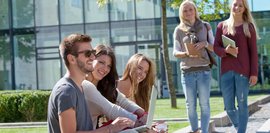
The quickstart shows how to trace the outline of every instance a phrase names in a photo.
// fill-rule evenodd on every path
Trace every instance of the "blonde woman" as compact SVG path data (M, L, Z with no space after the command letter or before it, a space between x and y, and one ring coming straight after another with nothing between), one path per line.
M180 6L179 11L180 24L175 28L174 35L174 50L173 52L174 56L181 59L180 65L181 71L181 80L183 91L185 95L187 112L192 132L196 133L200 132L198 122L198 115L196 110L197 106L197 97L199 100L201 112L201 129L202 133L208 133L209 122L210 118L210 106L209 102L211 82L211 68L209 67L210 59L207 53L207 50L212 51L213 47L214 39L210 24L202 21L199 17L197 8L193 2L188 0L182 2ZM185 46L189 46L193 46L196 51L197 56L191 55L189 53Z
M224 101L225 108L230 119L237 130L238 133L245 133L249 115L248 112L247 99L249 91L249 86L255 85L257 83L258 69L258 57L256 44L257 36L256 28L252 17L249 8L248 4L246 0L233 0L232 4L231 9L230 17L226 20L218 24L214 46L214 50L217 55L221 57L221 88L222 94ZM229 44L227 47L223 47L222 38L222 34L234 40L236 44L236 48L232 47ZM238 108L235 107L235 97L237 101ZM231 56L233 55L237 55L237 57Z
M118 85L117 87L119 90L121 92L127 97L133 101L141 107L146 111L148 111L150 94L151 94L151 90L154 83L155 77L155 66L154 64L149 58L142 54L134 54L129 60L124 71L123 77L118 81Z

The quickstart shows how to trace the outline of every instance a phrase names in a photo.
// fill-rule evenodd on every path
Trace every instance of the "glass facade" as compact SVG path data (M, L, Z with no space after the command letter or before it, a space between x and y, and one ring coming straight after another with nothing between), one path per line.
M8 29L9 27L9 10L8 1L6 0L0 0L0 15L1 19L0 24L0 29Z
M14 42L14 49L13 47L14 55L14 64L15 82L15 88L18 89L33 89L37 88L36 68L35 47L35 43L34 34L17 34L19 35L14 35L13 44Z
M160 47L162 43L161 36L161 0L129 0L125 1L117 0L112 0L107 4L99 8L95 1L89 0L13 0L0 0L0 15L1 19L0 24L0 90L5 89L51 89L58 79L62 77L65 73L65 67L59 55L58 48L59 44L64 37L72 33L84 33L89 35L93 38L92 45L94 47L99 44L107 44L112 46L116 54L118 75L122 76L127 60L135 53L143 53L149 56L156 64L157 71L156 84L159 88L166 89L163 60ZM263 88L270 84L270 61L269 57L270 46L269 42L270 34L270 7L258 8L265 2L270 4L267 0L257 1L253 0L249 0L254 17L256 21L261 38L258 42L258 48L260 55L260 64L259 85L264 86L256 88ZM172 55L173 48L173 34L174 28L179 24L178 11L167 6L167 20L169 52L169 57L173 72L173 80L177 93L181 94L182 92L180 79L179 60ZM219 91L219 67L215 67L212 71L213 78L212 83L212 91ZM214 31L218 22L210 22Z
M36 0L35 3L35 22L36 26L44 26L57 25L59 24L58 19L58 5L57 0Z
M107 22L109 20L108 9L108 5L104 5L103 7L98 7L95 0L84 0L84 5L85 5L84 7L85 23L89 23L102 22Z
M62 0L58 1L61 3L59 3L60 9L60 23L63 24L76 24L83 23L83 5L82 0Z
M9 35L6 33L2 34L0 34L0 88L5 89L11 89L12 87L12 78L11 80L12 75L11 66L11 48L9 44L10 44Z
M109 9L110 16L110 20L113 21L117 21L130 20L134 20L135 18L135 13L134 0L130 0L123 2L124 1L115 0L111 0L110 3L110 11Z
M13 28L18 28L33 27L34 25L34 11L33 0L12 0L12 14L13 24Z

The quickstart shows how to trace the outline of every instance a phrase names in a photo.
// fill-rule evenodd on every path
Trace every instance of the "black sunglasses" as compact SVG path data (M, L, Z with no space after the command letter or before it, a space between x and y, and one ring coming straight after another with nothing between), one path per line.
M89 57L93 54L94 56L96 52L96 50L91 49L93 50L85 50L74 53L76 54L73 55L77 56L82 53L84 53L85 57Z

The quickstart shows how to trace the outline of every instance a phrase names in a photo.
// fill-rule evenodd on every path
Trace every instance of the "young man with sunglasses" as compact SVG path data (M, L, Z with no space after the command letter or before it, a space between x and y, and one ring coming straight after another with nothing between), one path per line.
M117 132L127 127L133 127L134 122L126 118L118 118L108 126L93 131L92 123L88 108L84 96L83 90L81 86L82 82L85 78L86 74L91 72L93 69L92 63L95 58L95 52L92 48L90 44L91 40L92 40L90 36L79 34L71 34L63 40L59 47L61 56L65 64L67 70L65 76L58 81L54 87L50 96L48 106L48 128L50 133L67 133L65 132L73 133L83 131L87 131L90 133L94 133L98 132L107 133Z

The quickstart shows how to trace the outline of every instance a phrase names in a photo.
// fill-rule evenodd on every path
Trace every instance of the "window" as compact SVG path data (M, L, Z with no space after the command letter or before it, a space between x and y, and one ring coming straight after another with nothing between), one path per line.
M14 50L15 62L14 60L15 66L15 79L16 89L35 89L37 88L36 83L36 67L35 50L34 41L35 43L34 36L35 35L28 33L26 33L24 34L15 35L14 38Z
M3 34L0 34L0 90L5 89L11 89L12 84L11 77L12 74L11 69L11 58L9 37L7 33Z
M74 24L83 23L83 15L82 0L60 0L60 14L61 24Z
M34 16L33 9L34 11L33 4L33 0L15 0L11 1L13 2L12 8L13 12L13 26L14 28L18 28L33 27L34 25Z
M58 10L57 5L58 7L57 0L36 0L35 3L35 12L36 26L45 26L54 25L58 25Z
M8 29L9 27L9 13L8 6L9 8L8 3L8 1L6 0L0 0L0 21L1 19L0 24L0 29Z

